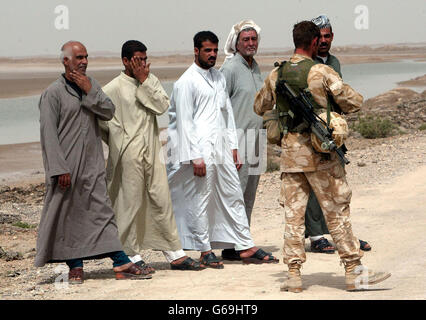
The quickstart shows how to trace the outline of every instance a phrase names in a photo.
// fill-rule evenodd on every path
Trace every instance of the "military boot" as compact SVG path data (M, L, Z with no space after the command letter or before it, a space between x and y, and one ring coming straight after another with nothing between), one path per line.
M361 289L367 289L369 285L373 285L383 281L390 277L392 275L387 272L379 272L371 270L366 267L362 265L360 260L356 260L356 261L344 263L345 267L345 273L346 291L355 291Z
M301 263L293 263L288 265L289 270L288 271L288 276L286 280L284 282L280 289L282 291L287 291L295 293L299 293L302 292L302 282L300 270L301 266Z

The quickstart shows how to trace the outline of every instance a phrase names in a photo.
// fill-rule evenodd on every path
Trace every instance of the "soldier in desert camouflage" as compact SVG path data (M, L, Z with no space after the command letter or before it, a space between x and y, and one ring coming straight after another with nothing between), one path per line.
M313 151L310 130L296 115L293 119L286 119L283 128L281 163L282 180L281 197L285 210L285 219L284 262L289 266L288 277L281 288L283 291L302 292L302 282L300 272L301 264L306 261L304 241L305 227L304 223L306 206L311 188L314 191L323 210L327 225L346 271L346 290L360 289L358 280L362 277L362 285L369 285L381 282L391 275L385 272L374 272L363 267L360 260L363 254L358 240L353 234L349 217L350 213L349 206L352 192L347 183L344 170L335 154L324 154ZM294 25L293 38L296 49L290 61L273 70L265 80L264 85L255 97L254 111L261 116L275 105L288 104L285 98L276 94L275 87L277 79L286 80L290 87L297 92L302 89L308 89L312 96L312 103L317 114L324 112L330 104L332 98L345 114L359 111L364 98L351 87L343 82L338 73L328 66L314 62L312 58L317 54L320 29L310 21L303 21Z

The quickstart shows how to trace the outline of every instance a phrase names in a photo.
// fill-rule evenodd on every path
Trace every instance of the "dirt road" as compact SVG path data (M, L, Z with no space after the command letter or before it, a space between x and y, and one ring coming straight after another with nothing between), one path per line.
M284 223L283 210L278 204L279 172L264 174L261 179L252 220L252 233L256 244L280 257L280 263L272 265L243 265L238 262L226 262L224 270L207 269L199 272L172 271L160 252L148 251L144 254L145 260L150 262L157 271L151 280L133 281L115 281L110 260L88 261L85 266L87 279L83 285L66 287L56 281L61 279L60 265L48 265L40 269L32 268L32 258L7 262L0 260L0 269L5 270L0 277L0 298L5 299L200 299L426 299L426 248L426 221L424 205L426 201L426 133L417 134L368 142L364 145L353 142L349 156L352 162L347 168L349 182L353 190L351 209L352 223L355 234L372 245L373 250L364 254L363 263L370 268L390 271L393 275L390 279L365 291L352 293L345 291L343 267L339 265L338 254L328 255L309 252L309 239L306 243L307 260L302 269L304 291L300 294L280 292L279 288L286 274L282 259L282 251ZM0 247L24 251L35 247L35 229L23 232L7 233L0 234ZM199 255L194 252L188 252L194 259Z

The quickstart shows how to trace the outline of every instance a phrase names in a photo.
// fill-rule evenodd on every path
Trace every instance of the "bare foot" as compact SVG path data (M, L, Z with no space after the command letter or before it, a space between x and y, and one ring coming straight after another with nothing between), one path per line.
M131 265L133 265L132 261L131 263L130 261L129 263L116 267L113 268L113 271L116 272L121 272L128 269Z
M190 257L187 256L183 256L185 257L182 257L178 259L172 261L171 264L174 265L179 265L188 258ZM202 264L200 264L200 267L205 268L206 266Z
M135 270L135 274L140 274L147 275L155 272L155 271L154 269L150 267L146 268L142 268L136 264L135 264L131 262L117 267L112 268L114 269L112 270L117 273L127 270L133 266L137 268L140 272L136 272ZM149 268L151 268L154 272L150 272Z
M150 274L145 270L141 268L135 264L131 262L128 263L117 267L112 268L115 273L116 280L137 279L151 279L152 275Z
M246 250L239 251L240 255L240 256L242 259L247 258L249 258L253 256L259 248L255 247L253 247ZM267 255L262 259L265 260L269 260L269 255Z
M178 265L182 263L182 262L188 258L188 256L183 256L185 257L182 257L178 259L172 261L171 264L174 265Z

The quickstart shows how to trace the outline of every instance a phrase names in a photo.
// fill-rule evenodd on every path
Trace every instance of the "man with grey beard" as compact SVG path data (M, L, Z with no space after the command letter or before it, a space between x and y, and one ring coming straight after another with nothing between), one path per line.
M243 164L238 173L243 194L247 217L250 226L251 220L251 215L253 208L260 176L261 166L259 162L259 131L263 126L263 118L254 113L253 109L254 99L257 92L261 88L263 83L260 70L254 56L257 52L259 40L260 27L251 20L243 20L232 27L226 43L224 50L227 55L226 59L220 70L225 77L226 81L226 89L231 101L236 126L238 134L238 143ZM233 249L226 249L222 251L222 258L226 260L240 260L239 254Z

